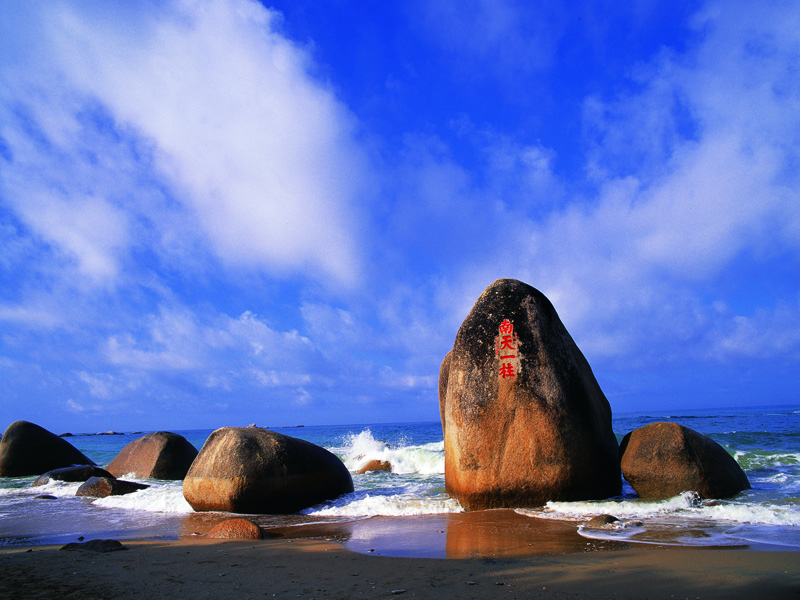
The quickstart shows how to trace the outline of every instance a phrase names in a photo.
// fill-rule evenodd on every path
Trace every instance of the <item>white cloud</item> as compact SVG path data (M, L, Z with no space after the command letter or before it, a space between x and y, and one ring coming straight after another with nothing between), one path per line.
M460 287L474 301L477 280L483 287L499 276L516 276L539 288L548 295L589 356L634 360L666 360L681 355L708 358L709 335L720 336L719 348L741 347L740 337L766 317L735 312L722 320L711 304L719 298L713 285L722 277L735 277L738 260L768 268L773 260L800 263L800 204L797 200L800 187L800 84L796 76L800 34L786 23L797 22L798 8L793 5L771 5L768 17L750 3L724 10L704 12L696 40L685 53L663 52L639 71L637 91L605 100L590 98L585 116L596 144L588 165L599 192L589 203L575 193L563 208L546 214L521 211L515 215L514 238L499 251L463 272ZM796 333L779 336L788 355L797 351L796 323L789 319L786 324ZM761 309L771 315L773 299L763 296Z
M1 61L0 74L5 84L4 105L11 113L0 133L14 159L0 181L4 194L31 229L76 258L81 272L97 279L113 279L128 247L143 242L142 224L155 228L165 253L177 231L192 233L174 222L183 220L200 228L197 234L224 263L281 274L304 273L341 284L353 285L361 271L357 231L362 227L355 204L366 176L365 160L355 139L357 123L331 91L311 75L313 67L305 51L276 32L277 15L252 0L210 1L178 0L169 3L126 6L96 2L38 6L26 11L11 11L18 29L6 46L22 63ZM184 210L178 212L153 195L162 180Z
M115 22L107 29L95 26L94 14L72 15L52 23L59 33L55 44L70 76L109 107L117 119L131 126L154 143L156 164L182 191L181 197L196 212L215 249L225 261L247 265L264 265L277 270L294 270L311 266L343 282L352 282L359 270L351 232L355 196L363 175L360 153L353 139L355 122L331 92L310 77L308 59L303 51L274 31L275 14L249 0L198 2L186 0L148 23L145 32L136 27L132 36L126 22Z

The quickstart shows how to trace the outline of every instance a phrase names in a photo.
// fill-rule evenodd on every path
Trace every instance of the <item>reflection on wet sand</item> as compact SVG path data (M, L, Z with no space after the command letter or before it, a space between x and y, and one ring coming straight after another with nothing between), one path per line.
M388 556L440 558L500 557L572 553L629 547L626 543L588 540L577 533L575 524L527 517L508 510L493 510L462 513L393 517L374 517L344 522L311 520L307 517L296 516L291 523L285 517L254 516L248 517L266 529L270 535L291 538L314 538L332 540L342 544L349 550L361 553ZM184 521L185 528L195 534L207 532L214 524L233 515L212 514L192 515Z

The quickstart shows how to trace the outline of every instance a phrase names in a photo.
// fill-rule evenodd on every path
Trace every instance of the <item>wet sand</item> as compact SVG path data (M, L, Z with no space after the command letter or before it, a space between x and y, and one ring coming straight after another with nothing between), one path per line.
M127 542L127 550L105 553L60 551L57 547L7 548L0 549L0 591L4 597L108 599L117 598L371 598L395 596L422 598L506 599L521 598L594 598L787 599L800 597L797 553L759 552L743 550L642 548L583 553L530 556L511 558L430 559L372 556L351 552L332 542L303 539L274 539L257 542L199 540L171 542Z
M178 541L123 541L128 550L104 553L58 550L62 546L0 547L0 597L43 598L238 598L330 599L394 597L471 599L578 598L800 599L800 552L763 551L750 548L689 548L637 545L587 540L576 533L574 524L525 518L508 510L419 517L377 518L348 523L326 523L269 529L272 538L259 541L220 541L206 539L205 532L225 515L198 515L185 521Z

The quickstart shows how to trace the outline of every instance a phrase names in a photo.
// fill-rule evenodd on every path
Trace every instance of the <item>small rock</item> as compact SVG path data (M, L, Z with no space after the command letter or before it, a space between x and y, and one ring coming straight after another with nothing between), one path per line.
M615 523L619 522L619 519L612 515L605 514L601 515L598 515L586 522L584 526L588 528L607 528Z
M231 519L222 522L213 527L206 537L214 539L262 539L265 537L262 529L256 524L251 521L244 519Z
M80 486L76 492L76 496L87 496L100 498L115 495L125 495L140 490L148 488L148 485L111 478L105 477L91 477L85 483Z
M375 460L370 460L367 464L356 472L358 474L364 474L371 471L379 471L392 472L392 467L391 462L374 459Z

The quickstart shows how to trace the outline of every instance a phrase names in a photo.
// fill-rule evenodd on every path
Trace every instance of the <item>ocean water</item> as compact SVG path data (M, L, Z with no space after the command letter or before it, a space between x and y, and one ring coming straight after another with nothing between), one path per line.
M578 534L593 542L695 546L743 546L800 551L800 407L764 407L746 410L683 411L615 414L612 425L619 439L629 431L655 421L675 421L711 437L728 450L747 473L753 488L729 499L703 501L690 491L662 501L641 501L625 482L622 496L602 501L576 502L552 502L539 509L516 509L521 520L534 524L547 520L570 524ZM441 522L463 511L446 493L444 481L444 450L440 423L421 423L282 428L276 431L313 442L337 454L353 474L355 492L291 516L258 516L259 525L270 527L349 522L354 525L351 531L369 530L374 517L391 530L392 516L409 532L408 518L424 516L419 522ZM192 534L217 515L194 513L182 496L181 482L138 480L152 487L132 494L93 500L75 497L78 483L53 482L44 486L30 487L35 477L0 478L0 545L65 543L80 538L113 537L117 539L169 539ZM143 434L76 436L67 439L99 465L106 466L127 443ZM582 526L590 517L601 514L615 515L620 521L607 529L589 529ZM354 473L372 458L391 462L394 472ZM199 449L212 430L178 431ZM41 494L56 496L56 500L36 499Z

